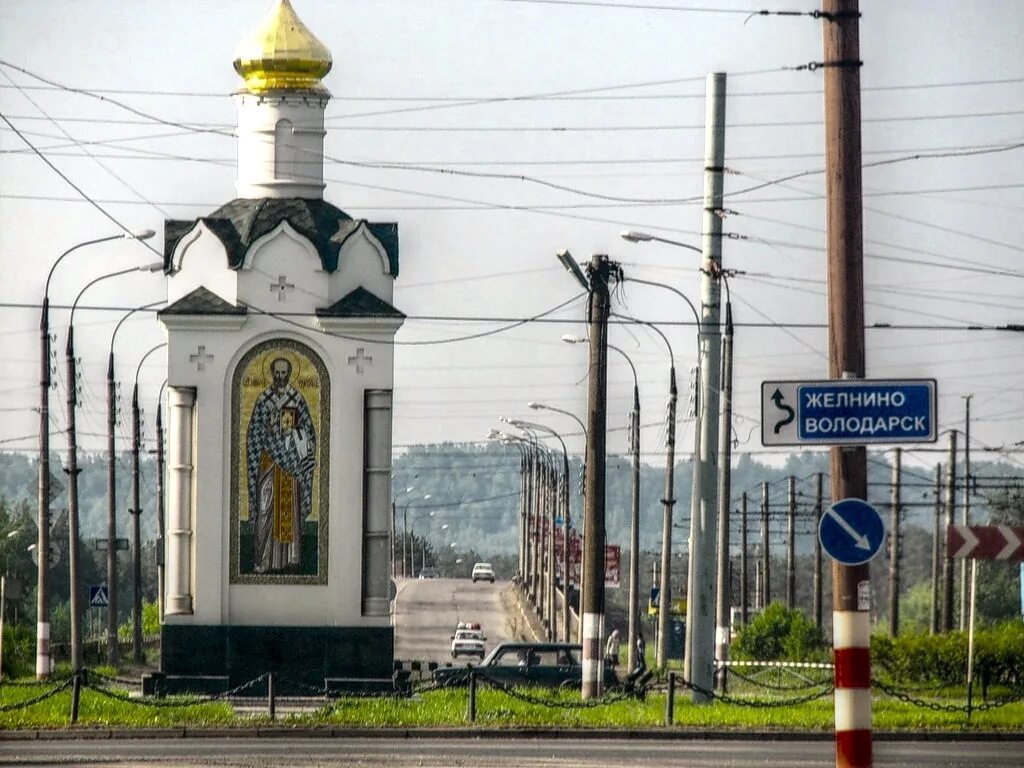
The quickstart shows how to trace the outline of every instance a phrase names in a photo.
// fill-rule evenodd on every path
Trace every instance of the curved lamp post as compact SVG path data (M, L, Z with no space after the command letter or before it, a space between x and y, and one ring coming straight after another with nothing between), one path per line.
M489 429L486 439L507 445L511 444L518 450L520 457L520 507L519 511L518 570L517 578L521 587L525 587L527 580L527 527L529 498L527 473L529 466L529 448L526 441L505 434L495 429Z
M40 404L38 506L38 537L36 546L38 551L37 592L36 673L38 679L49 677L51 665L49 649L49 592L48 588L50 505L49 428L49 390L51 385L49 315L49 286L55 270L65 257L78 250L93 245L123 239L147 240L155 234L153 230L144 229L81 242L62 252L50 268L45 283L40 322Z
M548 611L550 622L552 641L557 643L558 637L556 609L554 605L555 587L556 583L555 576L554 533L557 524L556 513L559 506L563 508L563 537L564 541L562 562L563 570L563 636L564 642L569 642L570 632L568 585L569 537L570 520L569 507L569 468L567 451L564 441L559 433L546 425L519 420L509 420L511 424L522 430L540 430L557 438L561 446L563 456L562 491L556 504L552 505L552 512L550 517L551 534L547 565L549 572Z
M68 486L69 556L70 596L69 600L72 670L77 673L82 666L81 631L81 619L79 595L79 523L77 441L76 418L77 396L77 373L74 346L74 319L78 304L85 292L97 283L134 272L144 271L153 272L164 269L161 261L137 267L131 267L102 275L88 282L79 292L72 305L69 322L66 349L67 387L67 424L68 446L67 462Z
M141 423L138 393L138 381L142 366L146 360L153 352L166 347L167 343L161 343L148 350L141 358L137 366L135 374L132 399L132 505L128 512L132 515L132 537L133 597L132 606L133 628L133 658L138 663L144 662L142 624L142 591L140 519L142 510L140 500L140 477Z
M131 309L120 318L112 333L109 347L106 388L107 406L107 487L108 494L107 537L107 660L112 667L118 663L118 595L117 574L116 467L116 452L115 437L116 415L116 385L114 377L114 345L119 331L124 323L137 312L157 306L166 302L161 300Z
M640 406L636 368L628 354L620 348L609 343L608 347L624 357L630 367L634 382L633 399L633 409L630 414L630 451L632 459L631 517L630 542L627 666L630 671L636 668L636 646L637 636L641 631L639 621L639 526L640 491L639 469L640 453ZM568 343L585 343L587 339L570 335L563 335L562 340Z
M691 539L690 578L688 582L688 618L684 674L688 680L704 681L710 665L702 662L707 658L703 638L714 638L715 658L724 661L728 652L728 562L731 467L732 323L730 295L726 273L713 255L705 260L702 305L711 324L708 328L691 302L677 290L664 284L638 280L670 290L684 298L694 313L698 326L698 363L707 358L712 366L700 374L701 389L695 432L694 488L691 515ZM712 336L718 336L718 292L713 280L724 279L726 290L726 325L721 347L722 366L720 392L714 388L713 377L718 374ZM624 231L620 236L631 242L657 241L705 255L705 250L689 244L640 232ZM719 468L717 483L707 476L706 466L712 455L716 456ZM716 626L714 633L707 624L708 609L714 596L716 607L715 612ZM722 405L719 423L710 422L718 408L719 394ZM693 672L694 658L701 659L699 675ZM694 701L706 701L704 695L695 693ZM710 571L709 559L716 564L714 577ZM713 597L709 591L716 580L718 585ZM724 690L724 673L718 681ZM695 651L693 642L699 642L702 646ZM716 533L718 557L714 548Z

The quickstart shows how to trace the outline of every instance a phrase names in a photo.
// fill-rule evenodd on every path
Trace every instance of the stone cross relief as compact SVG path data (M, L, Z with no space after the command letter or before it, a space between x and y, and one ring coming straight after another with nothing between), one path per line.
M204 345L199 345L196 352L189 355L189 361L196 365L197 371L205 371L206 364L213 361L215 357L211 354L208 354Z
M372 364L372 356L366 356L364 348L358 347L354 356L349 356L347 359L349 365L355 365L357 374L364 374L364 363L367 365Z
M277 291L278 297L278 301L285 301L287 292L295 290L295 285L287 282L287 279L285 275L279 275L277 281L278 282L271 283L269 287L271 292Z

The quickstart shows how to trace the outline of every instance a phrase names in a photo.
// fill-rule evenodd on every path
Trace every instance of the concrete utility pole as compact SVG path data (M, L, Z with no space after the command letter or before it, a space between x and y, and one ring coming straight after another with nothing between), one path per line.
M46 679L50 675L48 575L50 556L49 530L50 524L49 405L49 393L51 385L50 353L50 338L48 314L49 297L43 296L40 327L40 352L39 455L37 541L37 626L36 653L36 675L39 680ZM55 264L51 268L46 284L48 288Z
M637 636L640 631L639 602L639 562L640 558L639 541L640 506L640 404L637 381L634 373L634 395L633 406L630 416L630 449L632 456L631 519L630 534L629 594L628 601L628 639L627 668L631 671L637 667Z
M707 75L706 94L705 163L702 238L703 255L699 360L700 379L698 419L700 440L694 462L691 512L690 571L694 577L688 581L687 621L688 659L684 660L684 668L689 674L688 680L694 685L692 698L695 703L709 703L714 676L714 609L718 504L719 414L721 336L720 325L720 297L725 120L726 74L717 72Z
M675 501L674 492L675 438L677 392L674 365L670 372L670 378L666 451L665 492L661 501L663 505L663 521L660 580L659 585L659 603L657 627L656 664L659 668L665 668L668 659L669 621L672 605L671 578L672 518ZM689 637L689 627L686 635Z
M935 501L931 572L931 594L930 631L932 635L938 634L940 625L939 588L941 574L940 553L944 539L941 535L942 504L943 471L941 462L936 467L934 491Z
M76 420L77 388L77 377L74 347L74 330L73 325L69 325L66 349L67 396L66 401L68 447L67 455L68 497L69 546L69 573L70 591L69 596L71 663L73 672L79 671L82 666L82 649L80 589L79 572L79 514L78 491L77 439ZM49 552L38 552L39 557L44 560Z
M581 697L587 699L600 697L603 687L603 658L605 571L605 489L608 318L610 313L610 299L609 284L618 271L617 265L612 265L606 255L593 255L588 270L589 294L588 313L588 336L590 341L584 519L585 533L583 557L582 634L583 641Z
M748 494L744 492L741 498L741 530L740 553L740 620L743 625L747 625L748 619L748 535Z
M164 551L165 529L165 490L164 486L165 468L164 438L162 420L162 390L157 402L156 424L157 490L157 544L156 551L158 594L158 614L162 621L164 614L165 587L164 582Z
M892 470L889 537L889 569L888 580L889 598L888 602L889 626L889 637L897 637L899 630L899 599L900 581L899 577L901 496L901 471L902 449L898 447L894 450Z
M144 662L142 623L142 591L140 519L141 515L140 486L141 415L138 400L138 383L133 387L132 408L132 464L131 483L132 505L129 511L132 523L131 532L133 588L132 614L133 624L132 641L134 662L139 663Z
M826 191L826 214L829 376L833 379L861 379L865 377L861 155L859 9L857 0L823 0L823 68L825 117ZM871 767L872 763L870 656L869 565L846 566L833 561L833 641L835 664L836 765L845 768ZM865 446L844 446L831 448L831 481L833 502L848 498L867 500L867 459Z
M953 627L954 600L953 595L953 580L954 564L947 551L943 556L942 587L943 591L942 614L941 624L943 632L950 632ZM945 515L946 529L954 523L956 499L956 452L957 434L956 430L951 430L949 437L949 447Z
M812 613L815 624L820 630L823 626L822 619L822 605L823 601L822 586L822 551L820 539L817 533L821 517L823 513L823 476L819 471L816 476L815 494L816 492L814 527L814 570L812 579L813 598Z
M787 607L791 609L795 608L795 589L796 585L795 562L795 528L796 506L796 477L791 475L788 479L787 488L787 550L786 599Z
M732 432L733 326L728 284L726 279L725 330L722 341L721 405L722 409L719 445L718 528L717 552L718 556L716 604L716 634L715 657L719 663L728 660L731 629L730 537L731 515L731 464ZM724 666L716 665L719 670L719 689L724 691L726 675Z
M970 473L970 404L973 394L963 395L965 407L964 451L965 461L963 503L960 524L969 525L971 488ZM966 626L968 599L967 559L961 559L959 563L960 591L959 630L964 631Z
M761 569L762 581L760 606L761 610L766 609L771 601L770 576L771 565L770 554L769 500L769 486L767 482L762 482L761 505L762 537L762 565Z
M108 495L107 538L107 662L112 666L116 666L118 658L118 602L117 581L116 470L116 452L115 439L116 417L116 384L114 378L114 356L111 348L108 361L106 388L107 408L107 483Z

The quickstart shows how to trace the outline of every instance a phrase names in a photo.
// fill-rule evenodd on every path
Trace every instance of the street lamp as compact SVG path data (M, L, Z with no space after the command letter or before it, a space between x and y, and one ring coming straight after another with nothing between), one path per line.
M407 577L410 575L408 565L412 565L409 552L409 537L408 514L408 510L411 503L407 502L403 507L403 556L402 565L403 577ZM422 500L429 500L432 494L426 494L422 496Z
M116 465L115 425L116 421L116 385L114 377L114 345L119 331L124 323L137 312L166 303L161 300L143 305L130 310L122 316L116 325L112 334L109 346L106 389L107 403L107 485L108 493L107 538L107 656L109 665L116 665L118 656L118 601L117 574Z
M732 343L733 328L727 276L712 249L705 261L701 303L705 318L704 322L691 301L677 290L669 286L649 281L634 281L664 287L685 299L694 314L698 325L699 407L696 421L690 546L691 552L688 585L686 651L683 671L687 679L707 688L714 665L710 662L706 647L713 639L716 659L724 660L728 647L728 606L727 570L731 456ZM630 242L657 241L705 254L705 250L688 244L643 233L627 231L620 235ZM719 350L713 342L719 334L718 287L716 281L721 278L726 284L726 330ZM716 628L713 633L709 621L709 606L716 597ZM708 477L713 460L718 462L717 483ZM718 414L719 402L723 403L719 424L712 421ZM695 701L705 701L705 695L695 692ZM716 595L710 592L717 580ZM715 546L716 532L718 552L716 559ZM719 357L724 362L719 372Z
M496 441L506 445L514 445L520 454L520 493L518 557L518 571L517 578L521 587L525 587L528 580L528 527L530 501L528 473L531 459L529 451L529 444L520 438L508 435L495 429L489 429L487 436L487 440Z
M557 641L557 619L554 604L555 582L554 534L557 522L556 513L559 505L563 506L563 606L563 636L565 642L569 642L570 633L568 580L569 526L569 472L568 455L564 441L559 433L546 425L518 420L510 420L509 423L522 430L540 430L557 438L562 448L563 464L562 490L557 503L552 505L550 518L551 534L547 562L549 574L548 609L552 637L552 641Z
M647 233L630 230L624 230L620 233L620 237L625 240L633 243L654 241L664 243L691 250L702 254L701 248L683 242L669 239Z
M138 381L143 363L153 352L166 347L166 342L153 347L142 356L136 368L132 399L132 481L131 485L132 505L128 512L132 515L132 540L133 592L132 612L133 620L133 658L138 663L144 662L142 626L142 593L140 520L141 516L140 483L141 421L138 394Z
M38 535L36 547L38 551L37 592L36 675L39 680L49 676L51 669L49 646L49 591L48 587L50 506L49 426L49 391L51 384L49 314L49 287L56 267L67 255L87 246L123 239L148 240L156 233L148 228L81 242L64 251L51 266L46 279L41 311L40 334L40 403L38 509Z
M633 409L630 414L630 450L632 458L631 517L629 583L627 668L631 670L636 668L636 654L637 636L641 631L639 623L639 524L640 490L639 468L640 454L640 407L637 372L629 355L622 349L609 343L608 347L623 356L629 365L634 380ZM584 343L586 339L569 335L563 335L562 340L568 343Z
M68 480L69 556L71 654L72 670L76 673L80 670L82 663L81 634L81 619L79 601L79 556L79 516L76 414L77 398L77 377L74 347L74 319L78 304L85 292L94 285L105 280L139 271L155 272L163 269L163 262L156 262L138 267L132 267L105 274L93 279L82 288L73 302L70 315L66 348L67 386L67 424L68 446L67 468ZM40 557L45 551L40 546Z

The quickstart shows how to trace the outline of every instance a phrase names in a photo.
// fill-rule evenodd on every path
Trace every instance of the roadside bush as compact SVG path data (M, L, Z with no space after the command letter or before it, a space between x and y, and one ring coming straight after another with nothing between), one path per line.
M785 608L780 602L773 602L748 625L742 628L734 639L729 654L737 660L758 660L819 661L828 659L828 650L821 632L802 612Z
M160 627L159 612L157 603L143 600L142 605L142 632L144 637L148 637L160 634ZM122 623L118 626L118 637L121 642L132 642L133 622L131 615Z
M872 636L872 663L894 679L906 682L955 685L965 683L968 646L967 633L958 631L939 635L922 633L904 634L894 639L881 635ZM990 628L975 630L974 675L983 687L995 684L1018 687L1024 676L1024 622L1015 621L1002 623Z
M2 675L6 678L16 678L30 676L35 673L35 636L28 626L7 624L3 630L3 644Z

